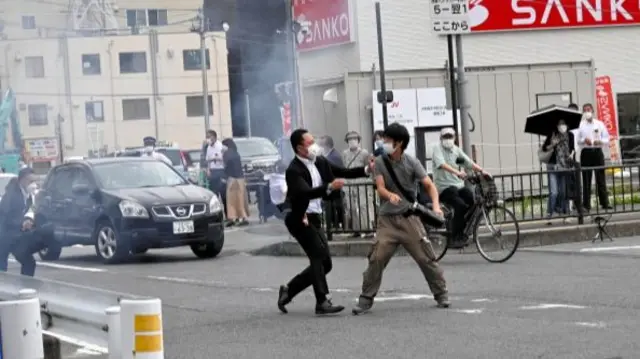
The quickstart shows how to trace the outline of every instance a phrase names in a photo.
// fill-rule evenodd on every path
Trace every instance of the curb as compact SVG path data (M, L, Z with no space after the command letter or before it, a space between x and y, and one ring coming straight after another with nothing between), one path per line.
M572 225L560 227L550 227L520 230L520 248L548 246L557 244L592 241L597 232L597 227L594 223L583 225ZM332 256L337 257L366 257L370 252L373 240L360 240L353 240L331 241L329 245ZM266 256L307 256L297 242L288 240L259 248L250 252L251 255ZM629 237L640 235L640 220L628 220L624 221L610 222L607 226L607 231L613 238L620 237ZM461 251L463 253L477 253L475 246L470 246ZM395 255L405 256L407 254L401 246ZM458 249L453 252L460 252Z

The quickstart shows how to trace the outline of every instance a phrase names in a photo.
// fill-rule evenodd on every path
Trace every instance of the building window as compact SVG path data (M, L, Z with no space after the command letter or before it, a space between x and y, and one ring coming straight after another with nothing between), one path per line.
M202 100L203 96L186 96L186 109L187 117L198 117L203 116L204 112L204 105ZM210 94L208 97L208 103L209 115L213 115L213 104L212 97Z
M123 116L123 120L146 120L150 119L150 104L149 99L123 99L122 102Z
M45 74L44 71L44 62L42 56L36 56L32 57L25 57L25 61L26 75L27 78L43 78Z
M143 73L147 72L146 52L125 52L119 54L120 73L124 74L133 73Z
M87 123L98 122L104 122L103 101L89 101L85 103L85 113Z
M27 107L28 112L29 126L44 126L48 125L48 105L44 104L31 104Z
M100 75L101 73L100 58L100 54L83 54L82 57L83 75Z
M168 24L167 17L167 9L129 9L131 10L126 10L127 24L128 27L136 27L159 26L164 26Z
M185 71L196 70L201 70L201 54L199 49L192 50L183 50L183 67ZM206 63L207 69L210 69L210 58L209 51L207 48L206 53Z
M22 16L21 20L21 24L23 29L36 29L36 27L35 16Z

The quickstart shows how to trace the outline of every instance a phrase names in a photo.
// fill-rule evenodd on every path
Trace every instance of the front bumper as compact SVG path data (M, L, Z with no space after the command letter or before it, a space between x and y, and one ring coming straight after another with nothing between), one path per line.
M129 243L132 248L142 248L146 249L159 248L168 248L189 245L215 242L224 240L224 216L220 212L215 214L197 217L192 219L194 223L194 232L187 234L173 234L173 224L174 220L164 219L122 219L120 230L120 235L121 239Z

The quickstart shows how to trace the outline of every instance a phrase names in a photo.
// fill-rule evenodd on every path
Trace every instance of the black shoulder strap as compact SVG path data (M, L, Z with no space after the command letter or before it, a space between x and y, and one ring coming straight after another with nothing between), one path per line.
M395 171L392 167L389 159L387 155L383 153L382 157L385 167L396 187L400 190L402 195L405 199L411 203L415 203L416 199L413 195L402 186L400 184Z

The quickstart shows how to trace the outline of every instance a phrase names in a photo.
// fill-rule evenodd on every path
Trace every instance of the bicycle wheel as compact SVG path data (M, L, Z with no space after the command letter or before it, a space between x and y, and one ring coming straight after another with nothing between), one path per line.
M514 214L503 206L495 205L484 209L484 213L480 216L475 225L473 233L474 241L481 256L491 263L501 263L506 261L511 258L518 248L520 235L518 222Z
M446 229L436 229L431 227L425 226L427 237L431 242L436 259L434 260L437 262L442 259L445 255L448 249L448 244L447 246L448 238L448 233Z

